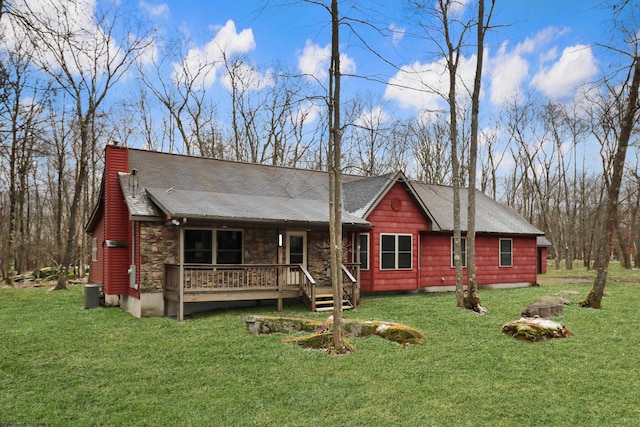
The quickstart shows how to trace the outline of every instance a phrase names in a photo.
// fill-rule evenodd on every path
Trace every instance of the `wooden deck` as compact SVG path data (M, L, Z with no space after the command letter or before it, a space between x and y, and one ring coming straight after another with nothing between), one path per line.
M297 264L285 265L245 265L194 265L184 266L182 303L254 300L277 300L278 310L283 311L283 300L301 297L311 311L326 311L333 308L333 296L330 286L319 286L307 270ZM357 264L348 264L343 266L343 308L352 308L357 305L359 294L358 279L359 269ZM164 300L180 303L180 265L165 265Z

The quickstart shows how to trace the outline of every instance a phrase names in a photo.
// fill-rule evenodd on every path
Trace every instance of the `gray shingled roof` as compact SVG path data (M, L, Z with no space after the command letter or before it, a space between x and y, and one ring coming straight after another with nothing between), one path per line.
M171 218L234 219L240 221L255 221L291 223L328 224L328 178L325 172L217 160L133 149L129 149L129 170L137 169L138 187L134 194L129 173L120 174L120 184L132 217L160 219L164 215ZM343 175L343 223L365 227L372 225L364 218L398 179L405 179L401 173L373 177ZM495 201L478 191L476 199L477 208L476 231L482 233L530 234L543 235L542 231L533 226L512 209ZM411 180L408 185L432 222L434 230L453 231L453 187L431 185ZM461 229L466 230L467 189L461 189Z
M360 217L364 217L383 194L391 185L399 174L388 174L377 177L363 177L345 176L343 179L343 206L346 211Z
M134 186L132 177L130 173L119 172L119 183L125 199L125 202L128 208L130 216L134 219L163 219L163 213L156 205L151 202L146 192Z
M152 201L169 217L181 218L232 219L247 221L267 221L329 224L328 203L328 175L322 172L225 161L133 149L129 149L129 170L137 169L139 188L149 196L148 203ZM360 217L344 212L343 223L365 226L371 225ZM150 207L136 207L139 212Z
M496 233L544 235L542 231L532 225L513 209L495 201L479 191L476 191L476 231L480 233ZM453 187L433 185L412 181L411 183L418 196L428 208L430 213L440 230L445 231L453 231ZM467 189L460 189L461 204L461 230L467 230L467 201L468 193Z

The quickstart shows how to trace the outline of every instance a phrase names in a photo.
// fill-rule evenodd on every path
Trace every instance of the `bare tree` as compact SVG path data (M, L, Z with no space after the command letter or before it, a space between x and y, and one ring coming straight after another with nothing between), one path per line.
M31 247L28 230L31 217L29 210L31 202L28 196L33 177L34 163L43 153L41 141L43 105L50 93L47 83L42 83L33 74L33 52L25 39L16 40L14 47L1 56L4 74L3 94L0 98L0 119L7 127L6 131L1 133L0 158L6 160L7 164L9 207L8 236L6 273L15 271L20 272L31 266L28 260Z
M467 267L468 283L468 290L464 300L464 307L480 314L484 314L488 311L481 305L476 276L475 249L476 225L476 205L475 201L477 160L480 99L484 52L484 38L492 17L495 0L491 0L491 5L485 17L485 0L478 0L478 12L476 25L477 33L476 44L477 48L476 59L476 65L471 102L471 134L469 150L468 201L467 222L468 226L467 233L467 251L468 263Z
M86 5L71 0L61 3L46 0L46 4L39 3L39 9L28 3L8 6L13 22L18 30L27 35L36 53L34 58L40 69L51 77L60 89L68 95L74 104L74 123L77 127L78 150L76 160L76 177L70 209L65 248L61 261L61 273L56 289L67 289L67 269L73 260L77 246L78 221L81 216L80 209L89 172L89 160L97 142L92 131L99 110L107 94L129 69L138 56L150 43L146 38L125 32L126 36L118 43L117 36L123 28L118 26L125 17L119 9L89 11L85 10ZM78 23L78 16L86 16L87 11L94 20L89 27Z
M343 341L342 316L342 302L343 298L342 277L343 246L342 237L342 171L341 167L342 149L341 140L342 136L341 119L341 78L339 45L340 21L338 6L338 0L332 0L330 9L331 17L331 61L329 83L329 148L328 152L330 228L331 256L330 265L334 304L333 317L333 342L334 350L338 353L343 353L346 349Z
M606 184L607 197L605 215L605 219L601 224L600 234L604 240L599 246L595 257L596 278L592 288L584 300L579 304L584 307L600 308L608 274L609 256L614 232L618 218L618 211L619 197L626 157L626 153L632 134L638 111L638 91L640 87L640 59L634 46L634 52L628 56L631 63L627 70L624 80L621 85L606 85L614 102L614 117L620 121L613 122L619 127L619 133L616 132L615 148L610 151L611 156L603 155L603 162L608 163L611 168L605 167L603 171ZM632 36L632 40L636 39L635 32Z

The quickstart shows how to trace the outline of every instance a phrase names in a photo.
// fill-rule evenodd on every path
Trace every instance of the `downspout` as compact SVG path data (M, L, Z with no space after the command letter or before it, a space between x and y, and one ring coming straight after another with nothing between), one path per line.
M138 290L137 279L136 256L136 221L132 219L131 252L131 263L130 267L128 271L130 279L129 287L134 290ZM135 198L137 195L138 179L137 174L137 170L133 169L131 172L129 184L132 190L133 197Z
M130 288L136 290L138 289L137 280L136 255L136 221L132 221L132 228L131 259L131 263L130 267L128 271L130 278Z

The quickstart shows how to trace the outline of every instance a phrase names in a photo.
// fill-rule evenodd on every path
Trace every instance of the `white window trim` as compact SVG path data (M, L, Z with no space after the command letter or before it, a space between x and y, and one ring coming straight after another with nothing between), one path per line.
M451 268L455 268L454 257L454 237L451 237L450 242L450 254ZM468 267L467 266L467 260L466 241L466 236L461 236L460 241L461 239L461 246L463 240L465 243L465 249L463 252L464 256L462 260L462 265L463 269Z
M499 261L499 267L508 268L512 268L513 266L513 239L509 238L500 238L499 241L498 249ZM503 256L502 247L502 241L509 241L511 242L510 247L510 264L508 265L503 265L502 262L502 254Z
M379 269L382 271L392 271L396 270L407 271L413 270L413 257L414 253L413 242L413 234L399 233L379 233ZM383 236L394 236L396 241L395 250L395 268L383 268L382 263L382 246L382 242ZM411 266L407 268L398 268L398 253L399 255L398 246L398 236L406 236L410 237L411 243Z
M219 265L214 262L217 261L217 231L237 231L242 233L242 249L241 247L242 255L242 260L241 264L244 264L244 230L237 228L219 228L197 227L189 227L184 229L185 231L196 230L203 230L212 232L212 264L187 263L185 262L186 265Z

